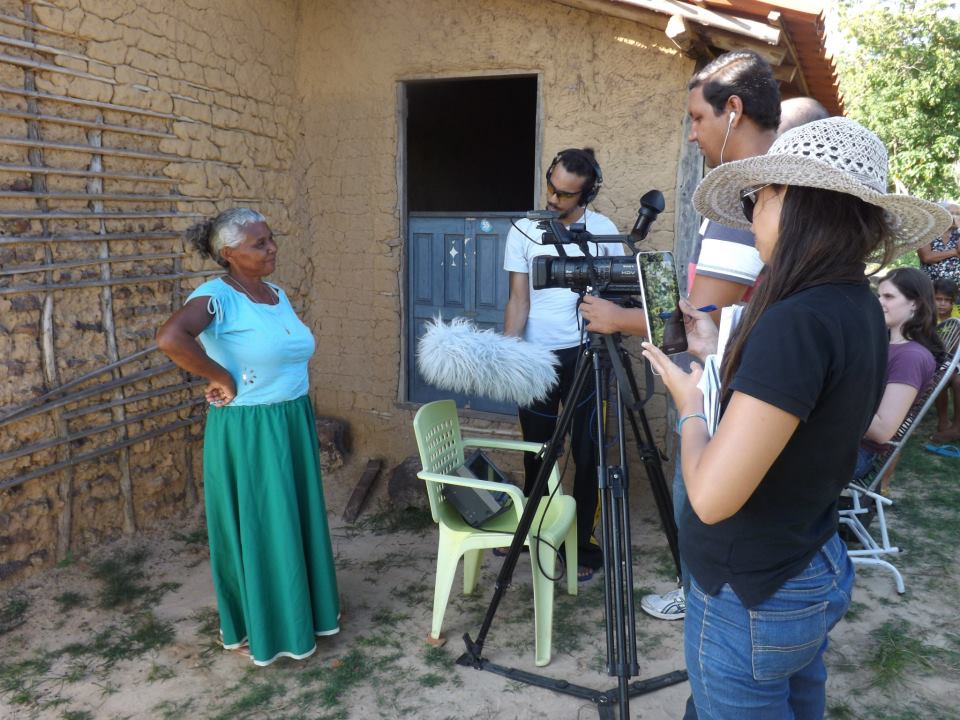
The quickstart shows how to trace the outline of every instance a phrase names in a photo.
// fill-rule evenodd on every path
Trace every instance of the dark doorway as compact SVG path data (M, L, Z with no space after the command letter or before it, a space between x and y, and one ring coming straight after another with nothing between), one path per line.
M513 413L515 408L480 397L459 396L427 384L416 369L415 355L417 342L428 319L441 315L446 321L454 317L469 317L478 327L501 331L508 294L508 275L503 269L505 243L512 221L535 206L537 155L537 78L533 76L502 77L409 82L405 87L406 118L407 286L407 398L415 403L453 396L459 406L488 412Z
M537 78L532 76L411 82L407 86L407 174L408 208L410 212L526 211L534 205Z

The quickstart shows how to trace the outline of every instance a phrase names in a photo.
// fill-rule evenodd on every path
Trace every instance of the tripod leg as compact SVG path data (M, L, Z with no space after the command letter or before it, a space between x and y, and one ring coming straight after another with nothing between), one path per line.
M618 438L621 460L619 468L606 465L606 442L605 423L597 422L598 483L600 487L602 535L604 542L604 580L608 674L617 676L619 714L620 718L629 718L629 679L632 674L635 654L634 629L627 627L629 611L626 605L626 597L632 597L632 589L625 586L625 567L632 564L630 547L624 544L623 526L629 525L629 518L624 513L623 495L624 491L623 475L624 469L622 422L618 419ZM604 418L599 389L607 390L606 378L597 356L594 356L594 367L597 389L597 417ZM617 382L616 409L618 416L622 415L622 398Z
M458 659L458 663L480 668L483 646L502 597L511 581L520 552L529 533L549 476L558 458L564 437L571 425L574 413L587 379L590 375L590 365L583 356L578 362L572 386L566 398L553 435L543 450L543 460L533 486L530 490L530 501L526 503L509 549L497 577L494 592L475 642L468 634L464 635L466 653Z
M637 448L644 465L664 532L673 558L678 578L681 574L681 569L677 527L674 515L673 501L664 475L660 454L653 439L653 434L642 406L638 412L628 408L627 414ZM624 371L634 397L638 396L637 382L627 352L623 349L620 356ZM641 430L637 420L638 413L643 432L641 438Z
M616 408L618 429L620 465L622 476L622 491L620 523L622 529L620 535L622 541L625 560L624 569L624 602L628 616L626 624L627 634L627 647L629 651L629 659L630 676L638 675L639 669L636 646L636 614L634 597L630 508L629 499L630 487L624 428L624 407L622 390L618 382Z
M596 469L598 482L601 523L601 542L603 550L604 584L605 624L607 659L607 670L609 675L614 675L614 650L616 643L613 627L609 619L614 617L614 599L610 584L614 566L613 554L610 550L612 543L612 537L610 528L611 512L605 453L605 414L602 408L609 389L599 362L599 355L594 355L594 373L597 392L596 397L596 410L597 416L596 441L597 463Z

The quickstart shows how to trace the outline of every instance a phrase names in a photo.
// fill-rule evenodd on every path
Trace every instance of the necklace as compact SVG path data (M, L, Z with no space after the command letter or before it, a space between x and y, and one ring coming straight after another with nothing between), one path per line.
M266 303L255 298L244 286L239 280L228 274L224 276L224 280L230 280L233 286L234 286L242 292L256 304L266 304L273 305L277 303Z
M252 301L255 306L268 304L257 300L238 280L228 274L223 276L224 281L228 280L232 281L230 285L234 286L242 292ZM281 319L279 323L286 333L286 334L291 335L290 330ZM276 295L276 290L270 289L276 296L277 301L276 303L269 305L272 307L279 304L279 295Z

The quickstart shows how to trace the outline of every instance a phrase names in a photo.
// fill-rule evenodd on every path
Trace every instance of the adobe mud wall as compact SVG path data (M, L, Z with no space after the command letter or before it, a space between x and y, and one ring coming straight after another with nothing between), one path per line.
M0 261L0 487L0 582L24 577L42 566L122 533L152 526L203 501L200 444L203 395L153 347L156 327L215 266L185 249L178 233L201 216L235 204L252 205L267 214L282 243L299 231L288 202L295 192L290 167L298 128L294 82L297 4L291 0L206 0L197 3L120 0L56 0L55 4L0 0ZM307 276L302 263L284 262L278 280L299 297Z
M633 225L641 194L654 187L665 191L667 209L656 223L649 246L672 249L676 178L687 82L694 65L671 45L662 31L570 8L559 3L498 0L476 2L367 0L353 3L302 3L296 87L303 108L302 135L294 163L299 189L298 216L304 219L306 245L296 253L314 269L308 316L321 341L312 367L315 402L320 412L348 418L358 453L397 459L416 452L410 425L414 409L403 405L403 286L405 279L399 155L402 127L398 109L399 87L405 80L519 73L540 75L541 169L559 148L590 145L597 149L606 182L595 206L625 230ZM663 415L662 401L650 414Z
M282 247L276 279L288 292L319 339L311 369L312 397L319 413L347 419L355 458L383 457L388 468L415 451L403 385L404 254L401 199L399 91L404 80L516 73L539 75L541 168L559 147L597 146L606 180L596 207L625 229L632 225L641 193L656 186L668 202L648 245L671 248L680 125L692 63L669 46L662 31L569 8L546 0L367 0L345 3L292 0L198 0L188 3L121 0L0 1L0 431L0 583L16 580L86 547L157 524L202 502L200 388L152 349L155 329L216 266L185 249L179 233L197 219L236 204L256 207L265 213ZM513 425L470 420L494 432L511 432ZM663 415L662 397L650 414ZM350 490L327 488L338 498Z

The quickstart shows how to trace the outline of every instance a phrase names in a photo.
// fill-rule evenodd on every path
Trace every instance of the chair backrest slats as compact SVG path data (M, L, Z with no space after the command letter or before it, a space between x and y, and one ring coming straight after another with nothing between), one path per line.
M429 403L421 407L415 415L413 423L422 467L424 471L451 475L453 470L464 463L463 446L456 406L452 400L442 400ZM439 483L427 481L426 486L434 521L439 522L441 517L446 511L446 503L440 492Z

